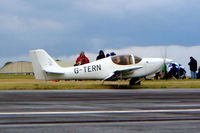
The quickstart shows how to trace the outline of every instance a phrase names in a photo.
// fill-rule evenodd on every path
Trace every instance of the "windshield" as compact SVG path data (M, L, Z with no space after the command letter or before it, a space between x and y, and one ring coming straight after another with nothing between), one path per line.
M133 64L132 56L130 55L123 55L119 56L115 56L111 57L112 61L116 64L121 65L129 65Z
M136 56L134 56L135 62L135 64L139 63L142 59L140 57Z

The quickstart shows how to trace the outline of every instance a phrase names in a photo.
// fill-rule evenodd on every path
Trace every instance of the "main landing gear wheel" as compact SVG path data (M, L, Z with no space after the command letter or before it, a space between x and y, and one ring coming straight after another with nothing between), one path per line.
M129 85L141 85L141 83L140 78L131 78L131 81L130 79Z

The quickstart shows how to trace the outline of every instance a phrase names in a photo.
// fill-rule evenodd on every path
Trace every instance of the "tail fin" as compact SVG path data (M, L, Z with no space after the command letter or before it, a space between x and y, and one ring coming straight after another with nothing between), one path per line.
M35 76L36 79L43 80L51 80L48 77L48 73L59 74L64 74L64 72L62 72L61 67L56 63L54 59L53 60L51 56L50 58L50 56L46 51L42 49L37 49L39 50L31 50L30 52L30 56L32 63L33 69Z

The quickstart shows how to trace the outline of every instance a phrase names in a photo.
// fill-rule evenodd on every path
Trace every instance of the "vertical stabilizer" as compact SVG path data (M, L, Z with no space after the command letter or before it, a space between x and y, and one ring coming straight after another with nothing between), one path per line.
M47 76L47 74L45 70L49 69L50 68L55 68L53 69L60 68L58 65L46 51L42 49L37 49L39 50L31 50L30 52L30 56L32 63L34 74L36 79L41 80L49 80Z

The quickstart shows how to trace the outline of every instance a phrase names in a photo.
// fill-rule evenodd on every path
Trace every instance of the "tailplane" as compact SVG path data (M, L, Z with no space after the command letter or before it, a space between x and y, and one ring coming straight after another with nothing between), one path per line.
M49 80L48 76L49 72L51 74L64 74L64 73L61 68L55 61L46 51L42 49L37 49L39 50L31 50L30 52L30 56L32 63L34 74L36 79L41 80Z

